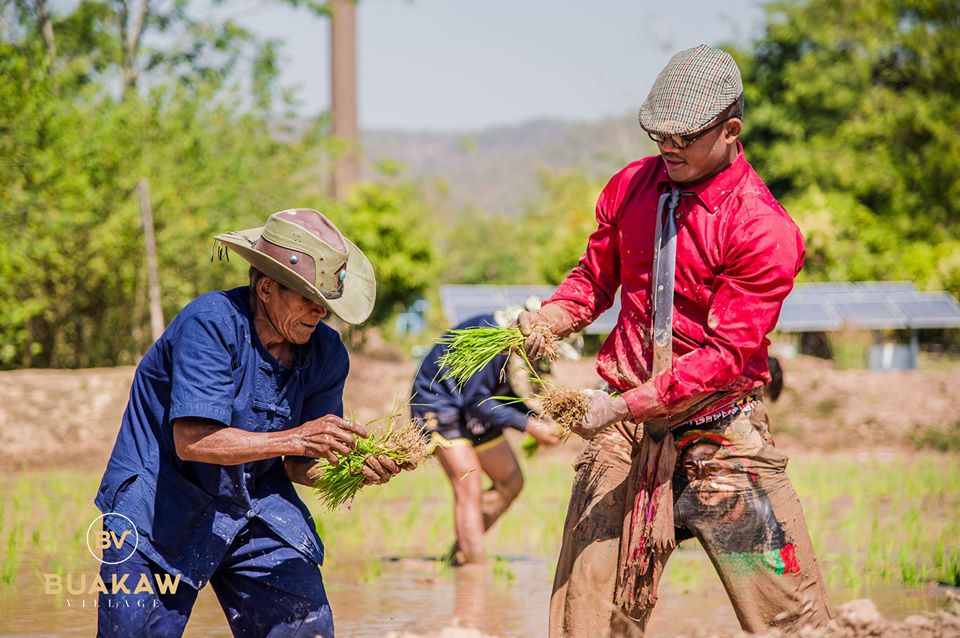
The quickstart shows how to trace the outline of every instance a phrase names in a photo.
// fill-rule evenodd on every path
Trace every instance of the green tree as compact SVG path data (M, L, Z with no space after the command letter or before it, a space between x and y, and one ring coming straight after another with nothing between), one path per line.
M776 195L784 200L813 245L805 275L815 279L910 278L930 287L944 286L959 294L956 253L960 222L960 74L960 4L950 0L808 0L800 2L775 2L769 5L765 31L750 50L737 54L744 73L747 114L746 140L749 156Z
M595 205L604 184L581 171L575 171L557 174L544 171L541 175L541 195L528 213L526 224L529 229L528 236L533 237L538 248L534 261L540 280L557 285L575 267L586 246L589 235L596 229Z
M468 209L455 222L446 224L439 240L443 257L442 279L445 283L502 285L529 282L535 275L533 259L536 248L535 242L524 236L522 220L512 219L502 215L489 215L479 209Z
M0 4L0 152L0 223L11 230L11 241L0 243L0 366L72 367L133 362L148 345L143 247L135 188L141 176L150 181L166 317L171 317L188 299L208 289L245 283L245 273L210 264L210 237L218 231L261 224L265 213L319 196L317 180L303 167L318 164L326 149L319 122L304 122L295 130L285 130L274 108L276 67L273 44L256 42L227 22L201 23L188 19L186 2L175 2L166 14L146 12L142 29L180 29L181 36L166 50L140 48L130 28L141 21L124 2L85 0L63 15L51 15L45 7L22 0Z
M436 282L437 256L427 212L420 192L412 185L401 183L380 184L371 182L356 184L342 204L333 204L334 217L338 226L345 235L352 239L374 264L377 278L377 302L370 322L376 323L383 321L426 293Z

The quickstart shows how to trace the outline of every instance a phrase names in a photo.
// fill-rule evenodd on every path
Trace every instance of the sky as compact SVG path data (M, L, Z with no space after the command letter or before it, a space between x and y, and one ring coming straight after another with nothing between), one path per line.
M453 131L476 130L543 118L590 121L637 110L655 77L673 52L699 44L745 43L760 32L763 15L761 0L382 0L359 0L357 17L360 127L366 129ZM264 3L242 15L241 21L259 35L283 41L281 84L298 87L304 113L318 113L329 108L329 22L305 12Z

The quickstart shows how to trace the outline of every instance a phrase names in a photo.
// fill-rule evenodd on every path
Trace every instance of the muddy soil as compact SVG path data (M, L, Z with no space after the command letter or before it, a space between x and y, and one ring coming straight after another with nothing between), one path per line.
M960 421L960 364L944 370L923 370L880 373L858 370L835 370L829 362L808 357L784 360L785 388L779 401L769 407L777 444L788 449L853 452L881 448L913 448L915 439L927 430L947 431ZM73 370L25 370L0 372L0 469L58 467L101 468L110 452L125 405L133 372L133 367ZM353 354L345 395L346 412L362 423L382 416L407 399L417 363L406 358ZM557 382L570 388L595 387L601 384L591 360L575 362L560 361L555 365Z
M902 621L886 620L878 611L875 604L870 599L860 599L843 604L837 609L834 620L826 627L817 629L809 628L793 634L799 638L855 638L879 636L886 638L944 638L960 636L960 615L946 610L934 614L909 616ZM738 633L732 638L781 638L784 634L776 631L762 634L752 634Z
M863 638L872 637L895 638L952 638L960 635L960 615L946 611L935 614L909 616L901 621L888 620L883 618L872 601L867 598L848 602L837 609L835 618L827 627L803 629L791 635L797 638ZM386 638L498 638L473 628L453 626L435 633L423 634L407 632L390 632ZM784 634L774 631L769 633L759 634L736 633L732 635L728 634L700 633L687 636L692 638L785 638Z

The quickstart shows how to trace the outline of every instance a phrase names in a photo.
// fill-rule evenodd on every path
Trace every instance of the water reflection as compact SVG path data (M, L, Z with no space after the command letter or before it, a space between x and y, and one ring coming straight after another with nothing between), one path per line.
M334 613L338 636L352 638L380 638L392 634L436 635L448 627L456 626L503 638L533 638L545 636L553 566L545 561L519 558L496 559L485 567L451 569L435 559L414 557L384 559L374 571L366 563L339 563L323 570ZM701 552L678 552L662 581L661 597L647 631L647 638L685 635L734 634L740 629L717 576ZM96 630L96 609L68 605L62 597L45 595L40 570L30 566L19 573L14 585L0 589L0 637L41 636L55 637L92 636ZM870 596L884 615L895 619L923 611L933 611L944 604L945 590L934 587L914 591L895 585L879 585L857 592L832 589L829 596L834 606L853 598ZM213 638L231 635L213 592L206 588L201 593L185 634L189 638Z

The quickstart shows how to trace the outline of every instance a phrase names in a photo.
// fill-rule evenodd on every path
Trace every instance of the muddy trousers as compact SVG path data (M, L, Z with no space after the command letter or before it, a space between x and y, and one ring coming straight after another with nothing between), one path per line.
M705 549L721 579L742 627L754 633L772 626L786 630L807 624L818 626L828 623L830 616L823 582L796 493L785 474L787 456L773 446L764 406L759 402L752 410L710 426L675 431L678 459L673 483L677 540L695 537ZM575 462L575 476L551 598L549 624L550 638L594 638L642 635L653 608L647 609L638 620L629 618L613 604L621 534L626 506L627 482L633 447L614 427L595 437Z
M223 609L232 634L239 638L334 638L332 615L318 566L288 545L264 524L255 519L237 537L210 582ZM150 583L168 574L136 549L131 556L125 545L121 550L111 548L104 551L104 561L124 561L114 565L102 564L100 574L105 583L126 582L127 590L99 594L97 638L178 638L183 634L199 592L182 581L173 591L162 591L157 587L150 591L135 589L143 576Z

